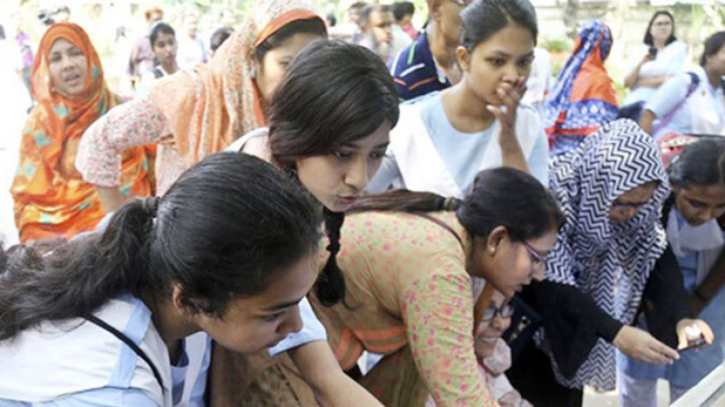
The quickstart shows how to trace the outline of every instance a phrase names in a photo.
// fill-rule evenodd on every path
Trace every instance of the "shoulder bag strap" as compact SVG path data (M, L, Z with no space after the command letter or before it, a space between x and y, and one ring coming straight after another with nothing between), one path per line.
M691 72L687 72L690 77L690 83L687 90L686 96L672 109L664 116L660 120L658 124L654 128L652 132L653 135L663 128L669 123L680 108L682 108L689 98L694 92L698 88L700 80L698 74Z
M112 334L128 346L143 360L149 365L155 378L162 390L162 393L164 390L163 381L159 372L155 365L142 349L127 336L109 324L93 315L85 316L85 319Z
M489 305L493 294L493 289L489 288L489 284L486 284L483 290L476 301L474 308L474 328L473 333L475 334L477 328L480 322L484 312ZM460 236L446 223L424 212L411 212L411 214L424 218L434 223L450 232L458 241L464 251L465 256L465 250L463 242Z

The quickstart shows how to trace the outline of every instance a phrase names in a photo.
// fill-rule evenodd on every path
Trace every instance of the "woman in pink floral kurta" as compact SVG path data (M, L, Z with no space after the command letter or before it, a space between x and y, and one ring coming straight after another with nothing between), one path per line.
M310 298L314 309L326 328L331 347L344 370L352 369L364 350L385 355L380 363L360 381L387 406L422 406L430 393L438 406L492 406L497 405L488 392L475 355L473 343L474 321L481 319L474 316L474 280L481 279L509 297L524 284L543 277L543 256L552 249L563 217L554 199L536 179L521 171L501 168L480 173L472 192L463 202L433 196L428 203L411 208L405 205L421 202L417 193L397 192L399 205L381 206L375 202L390 202L390 198L372 196L362 200L357 207L366 211L346 216L341 235L338 263L346 278L346 303L323 308L315 298ZM392 208L411 212L369 211Z

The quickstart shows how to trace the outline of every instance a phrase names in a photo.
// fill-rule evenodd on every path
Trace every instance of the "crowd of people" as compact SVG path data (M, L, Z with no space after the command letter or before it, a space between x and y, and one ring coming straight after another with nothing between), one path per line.
M224 10L209 42L199 34L197 13L185 13L181 30L164 22L161 8L147 9L148 32L131 47L127 74L134 78L135 98L126 101L107 87L101 62L83 27L68 21L50 21L28 72L33 102L22 136L18 168L11 189L21 244L0 251L0 406L221 406L582 406L584 385L603 391L619 389L621 406L656 406L656 380L668 380L673 402L725 361L725 95L725 31L707 38L698 67L688 67L686 45L676 39L672 13L656 11L646 30L641 57L626 75L627 99L620 105L604 63L614 42L610 27L596 19L583 24L571 55L552 88L548 53L537 46L540 26L530 0L428 0L427 23L419 31L412 26L413 3L351 5L348 24L320 14L307 0L260 0L237 27L233 10Z

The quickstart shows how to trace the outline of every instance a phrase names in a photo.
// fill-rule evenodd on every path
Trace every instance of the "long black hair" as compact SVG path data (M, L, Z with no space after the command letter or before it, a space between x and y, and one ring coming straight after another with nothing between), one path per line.
M650 46L654 46L653 38L651 34L651 30L653 25L656 18L662 15L666 15L670 18L672 25L672 30L669 38L667 39L666 44L667 45L677 40L677 37L675 35L675 20L673 15L669 11L665 10L657 10L654 14L649 22L643 41L646 45Z
M725 184L725 140L720 139L719 135L714 137L700 140L692 144L687 146L679 156L675 158L668 168L668 176L673 189L677 190L694 185L706 185Z
M397 123L399 115L397 88L383 61L371 51L363 47L335 40L319 40L307 45L293 60L272 98L269 115L269 140L272 158L279 167L288 172L294 172L296 160L306 157L330 154L341 146L367 137L387 121L393 126ZM325 223L330 244L328 248L331 254L317 285L317 293L322 305L332 305L344 299L345 291L344 278L336 263L336 255L339 250L339 232L344 220L344 214L325 210Z
M225 41L234 33L234 27L224 26L216 30L212 35L210 39L210 47L211 51L215 51L222 46Z
M221 318L231 300L259 294L294 263L318 251L322 218L317 203L297 184L271 165L249 155L226 152L211 155L184 173L163 198L130 201L115 213L105 231L87 236L58 248L45 257L39 257L31 248L19 246L9 251L0 262L0 340L6 340L43 321L82 317L92 313L110 299L122 294L160 298L170 295L173 285L181 288L183 302L190 312L200 312Z
M431 193L424 193L401 190L363 197L352 207L351 212L374 211L428 212L437 211L456 211L457 217L469 234L477 237L486 238L497 227L502 226L506 228L512 240L519 241L537 238L552 230L558 229L565 222L565 217L554 196L535 178L529 174L512 168L498 168L481 171L477 176L471 191L464 200L447 198Z
M528 30L531 34L536 45L538 33L537 19L535 10L529 0L475 0L461 12L462 23L460 37L460 44L472 53L475 47L511 24L516 24Z

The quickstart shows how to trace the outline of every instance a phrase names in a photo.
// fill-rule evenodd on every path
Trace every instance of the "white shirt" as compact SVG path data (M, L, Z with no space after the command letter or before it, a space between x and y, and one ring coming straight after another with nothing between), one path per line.
M211 350L209 337L204 333L194 334L184 340L185 375L174 381L167 347L151 320L151 312L140 299L127 295L109 301L93 315L125 334L146 354L160 374L163 388L159 385L148 363L142 359L128 346L113 334L82 318L42 323L37 327L23 331L12 340L0 343L0 406L50 402L55 406L72 406L77 404L147 406L180 406L203 405L203 396ZM191 403L195 395L197 403Z

